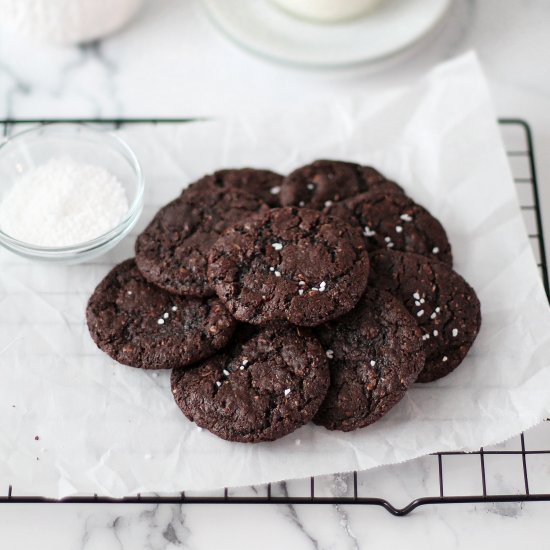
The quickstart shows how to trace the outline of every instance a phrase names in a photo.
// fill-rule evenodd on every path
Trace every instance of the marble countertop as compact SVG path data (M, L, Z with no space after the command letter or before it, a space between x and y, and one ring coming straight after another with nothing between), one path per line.
M282 108L296 97L329 96L402 84L417 77L435 63L472 48L477 51L488 75L499 116L527 119L533 130L546 233L550 236L550 124L550 66L546 58L550 47L550 4L545 0L459 0L441 31L411 56L374 73L361 68L337 71L307 71L269 63L242 51L219 34L194 0L149 0L141 14L127 29L109 39L77 48L60 49L39 45L0 28L0 118L65 117L179 117L220 114L251 103L262 108ZM0 505L0 542L9 549L100 549L253 548L336 549L393 548L406 541L408 548L420 548L432 541L446 548L475 548L488 544L505 549L545 540L550 503L425 506L404 518L394 518L381 508L356 506L126 505ZM437 494L437 468L428 457L408 464L380 469L366 478L365 486L401 506L420 494ZM490 493L522 491L521 457L511 455L489 463L487 486ZM479 459L460 461L445 457L453 473L448 490L458 495L479 491ZM550 493L550 460L530 456L530 489ZM550 422L526 433L526 441L535 448L550 448ZM346 485L346 476L333 479L333 492ZM518 441L511 441L503 448L517 448Z

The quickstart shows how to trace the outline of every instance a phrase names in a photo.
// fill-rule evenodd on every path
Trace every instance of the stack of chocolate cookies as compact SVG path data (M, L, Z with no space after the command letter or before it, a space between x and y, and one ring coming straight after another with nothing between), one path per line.
M401 187L374 169L348 162L321 160L297 169L286 178L270 171L253 169L223 170L203 178L186 188L179 197L161 209L136 241L136 257L116 266L97 287L87 305L87 323L95 344L121 364L147 369L172 369L173 397L187 418L225 440L251 443L278 439L311 421L332 430L350 431L371 425L395 405L414 382L431 382L448 374L463 361L478 333L481 324L480 305L473 288L453 270L451 247L444 229L436 218L405 194Z

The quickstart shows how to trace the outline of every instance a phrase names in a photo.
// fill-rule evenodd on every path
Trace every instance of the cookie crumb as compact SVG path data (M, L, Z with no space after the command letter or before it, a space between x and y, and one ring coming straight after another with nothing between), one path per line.
M35 442L36 441L40 440L40 438L37 434L34 438Z

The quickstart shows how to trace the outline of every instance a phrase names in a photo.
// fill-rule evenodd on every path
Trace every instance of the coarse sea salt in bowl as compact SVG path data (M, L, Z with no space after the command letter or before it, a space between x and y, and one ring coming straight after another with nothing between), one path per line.
M100 255L113 247L133 228L142 212L144 183L141 167L133 151L123 140L111 133L80 124L46 124L15 135L0 146L0 245L24 257L51 262L78 263Z

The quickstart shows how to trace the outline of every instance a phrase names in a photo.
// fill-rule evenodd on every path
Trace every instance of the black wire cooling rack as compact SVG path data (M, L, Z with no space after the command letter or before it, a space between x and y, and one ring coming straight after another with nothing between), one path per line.
M98 495L70 497L58 500L35 496L18 496L10 485L6 495L0 497L0 503L104 503L201 504L368 505L380 506L395 516L404 516L420 506L430 504L473 503L508 503L550 501L550 422L546 422L535 430L546 429L541 442L533 438L533 449L529 449L526 440L530 440L531 431L519 435L514 442L473 452L441 452L430 456L430 463L417 471L415 476L432 477L433 483L429 489L422 483L404 507L394 506L388 499L377 495L375 490L366 491L361 478L364 472L345 474L343 496L327 495L322 485L326 483L327 476L302 480L299 494L290 494L286 483L270 484L250 490L244 495L239 495L238 491L225 489L215 494L202 495L181 493L167 496L139 494L118 499ZM529 125L521 119L500 119L500 123L529 236L547 295L550 301L550 291L532 135ZM124 125L139 124L176 124L189 122L189 119L43 119L1 120L4 137L26 125L32 125L63 122L96 124L118 128ZM496 459L508 459L515 463L515 470L507 467L507 473L492 474L488 465ZM543 490L533 489L530 480L533 476ZM504 476L516 477L516 485L508 483ZM369 471L375 476L385 474L379 470ZM419 460L408 463L414 465ZM497 490L503 487L508 490Z

